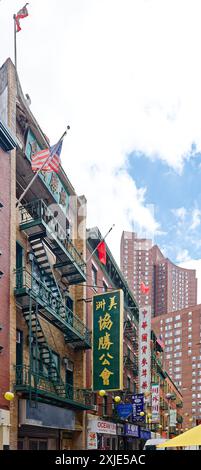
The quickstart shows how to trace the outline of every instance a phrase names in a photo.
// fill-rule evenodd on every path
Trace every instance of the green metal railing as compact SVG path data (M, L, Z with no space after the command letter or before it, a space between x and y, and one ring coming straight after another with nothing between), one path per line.
M26 290L34 297L41 300L43 306L55 316L55 320L61 319L65 322L67 327L78 333L80 337L84 339L88 344L91 344L91 333L84 323L80 319L78 316L67 307L64 304L59 296L55 296L45 283L29 272L24 268L15 271L16 280L15 287L15 291L17 295L23 294Z
M49 398L54 398L62 401L73 402L76 404L88 407L93 407L93 393L88 390L81 389L75 388L71 385L67 384L63 388L63 382L59 380L55 381L50 380L47 374L39 372L33 371L29 366L25 365L16 366L16 378L15 387L16 391L22 391L35 393L39 395L45 395Z
M158 365L159 367L159 368L163 369L163 365L161 360L157 357L156 353L152 352L151 357L153 366L154 365Z
M73 259L85 275L86 269L86 264L83 259L79 252L73 244L71 240L67 238L66 232L54 215L51 209L47 207L43 200L36 200L24 205L19 208L20 214L20 225L27 224L36 221L40 222L43 221L49 230L50 234L54 234L55 238L60 242L66 251L70 254ZM64 219L66 224L65 216L64 214Z

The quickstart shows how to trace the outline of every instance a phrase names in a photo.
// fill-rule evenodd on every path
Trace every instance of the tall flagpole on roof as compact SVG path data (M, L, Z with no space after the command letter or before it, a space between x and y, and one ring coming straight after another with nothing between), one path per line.
M70 128L70 126L68 125L66 130L62 135L56 145L54 145L50 153L47 158L42 165L37 171L32 179L24 191L21 195L16 204L16 206L17 208L19 204L36 179L40 171L41 172L45 166L52 157L55 152L57 152L58 149L61 142L64 138L66 136L67 132Z
M16 26L16 16L14 13L13 17L14 21L14 61L16 72L17 70L17 42L16 33L17 35Z

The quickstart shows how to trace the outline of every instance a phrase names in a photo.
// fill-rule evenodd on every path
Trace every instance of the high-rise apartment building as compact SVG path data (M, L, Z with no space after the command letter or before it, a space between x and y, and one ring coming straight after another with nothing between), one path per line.
M197 305L192 307L165 314L152 319L152 327L157 335L161 335L165 344L164 367L167 371L174 382L181 391L183 396L183 401L184 407L183 411L184 421L184 429L192 426L192 418L194 425L201 417L201 305Z
M138 238L136 232L122 232L120 256L121 268L128 283L134 294L139 306L152 305L152 315L157 316L169 312L196 305L197 301L197 286L196 271L182 268L177 266L164 256L157 245L152 246L152 241L149 239ZM150 288L147 294L141 293L141 281Z

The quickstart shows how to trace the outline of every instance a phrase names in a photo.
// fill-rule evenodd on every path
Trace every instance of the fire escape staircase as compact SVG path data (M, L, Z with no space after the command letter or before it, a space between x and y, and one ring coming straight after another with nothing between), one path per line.
M60 397L65 398L66 394L66 389L61 377L52 353L47 341L43 330L37 314L37 306L31 308L31 311L27 310L23 311L23 315L30 331L30 325L31 327L31 338L34 344L37 345L39 352L39 356L43 367L45 367L47 372L46 373L48 379L53 386L56 392ZM31 320L31 325L29 324ZM34 375L37 376L37 373ZM40 381L40 375L39 378Z
M55 296L60 296L60 298L62 298L60 290L57 283L56 284L54 273L49 261L46 249L43 240L39 237L30 240L30 244L36 260L41 271L43 275L43 278L47 286Z

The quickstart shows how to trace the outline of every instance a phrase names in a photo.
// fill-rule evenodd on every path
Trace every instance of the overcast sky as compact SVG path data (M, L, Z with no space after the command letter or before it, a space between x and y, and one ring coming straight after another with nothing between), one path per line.
M201 173L201 77L200 56L201 30L200 26L201 10L201 0L57 0L32 0L28 6L29 17L21 20L22 31L17 34L18 50L18 72L24 93L29 93L32 103L30 108L53 144L70 123L71 129L65 141L62 157L63 166L78 194L85 194L88 201L88 226L98 225L104 235L114 222L116 226L108 237L107 241L118 262L121 231L132 229L153 238L172 261L198 268L201 277L201 229ZM4 62L9 55L13 60L13 16L24 4L23 0L0 0L0 63Z

